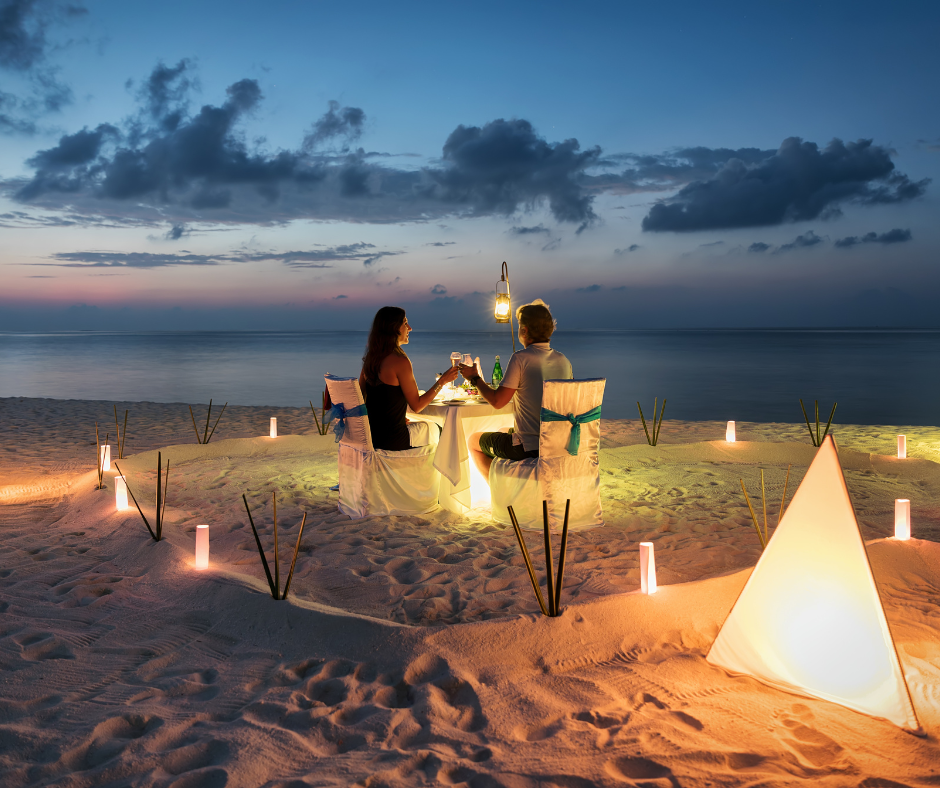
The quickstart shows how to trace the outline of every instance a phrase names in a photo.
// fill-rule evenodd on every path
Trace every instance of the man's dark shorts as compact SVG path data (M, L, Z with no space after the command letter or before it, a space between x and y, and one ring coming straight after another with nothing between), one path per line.
M538 449L526 452L521 444L514 445L512 441L513 437L512 433L496 432L486 432L481 434L480 441L480 448L487 457L518 461L531 458L537 458L539 454Z

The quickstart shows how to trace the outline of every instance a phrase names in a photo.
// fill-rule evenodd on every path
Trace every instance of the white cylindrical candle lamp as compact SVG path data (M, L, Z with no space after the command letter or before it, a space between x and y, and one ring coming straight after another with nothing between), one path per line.
M105 444L100 447L101 457L101 463L102 471L105 472L110 471L110 444Z
M270 438L277 438L277 419L274 417L270 417Z
M209 526L206 524L196 526L195 559L195 569L200 570L208 569L209 564Z
M735 421L728 421L726 429L726 438L725 438L727 442L736 442L736 436Z
M640 542L640 557L641 591L644 594L654 594L657 590L657 586L654 553L654 546L652 542Z
M895 538L899 540L908 540L911 536L910 509L910 499L895 499Z
M897 455L899 459L905 459L907 456L907 448L906 435L897 435Z
M117 511L124 511L129 508L128 501L128 497L126 481L124 476L115 476L115 491L116 507Z

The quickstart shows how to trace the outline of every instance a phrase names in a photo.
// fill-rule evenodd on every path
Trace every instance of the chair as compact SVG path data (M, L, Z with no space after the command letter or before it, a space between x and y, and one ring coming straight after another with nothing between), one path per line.
M582 380L544 380L539 442L539 457L515 462L499 459L492 461L489 474L492 514L497 523L509 524L508 506L512 506L521 527L541 529L543 523L542 502L547 500L550 526L555 530L563 524L566 500L570 499L569 527L584 528L603 525L601 504L598 454L600 430L600 411L606 378Z
M339 474L339 510L353 519L374 515L420 514L438 509L440 474L432 465L437 445L429 445L402 451L379 450L373 447L368 414L357 379L324 375L333 406L328 418L335 422L333 428L339 444L338 460Z

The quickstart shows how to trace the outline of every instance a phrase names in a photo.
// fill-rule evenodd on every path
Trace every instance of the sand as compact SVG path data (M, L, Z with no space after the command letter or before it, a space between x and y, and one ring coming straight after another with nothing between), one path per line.
M115 512L111 471L104 491L95 490L94 423L113 433L113 402L0 399L0 783L4 786L378 786L423 785L516 786L771 786L797 784L881 786L940 785L940 428L836 425L835 429L845 473L925 738L833 704L776 690L707 665L705 654L761 552L738 482L755 494L764 467L772 528L789 464L789 499L814 455L804 425L737 423L738 444L724 443L724 423L665 421L659 447L648 447L636 420L603 420L601 462L605 526L571 535L560 618L540 617L512 530L495 525L482 511L350 520L336 510L336 449L332 436L318 436L309 409L228 407L209 446L198 446L185 404L116 403L130 410L123 468L148 517L153 512L156 451L171 462L165 540L153 542L136 511ZM303 512L307 521L288 602L271 600L240 496L246 493L266 546L271 547L273 491L277 492L282 572L286 573ZM654 541L661 589L655 596L640 595L638 541ZM915 540L892 540L894 498L910 497ZM211 569L193 569L195 525L211 525ZM893 457L897 433L907 432L910 460ZM528 545L537 566L545 565L540 537L532 533ZM266 438L269 416L277 416L281 439Z

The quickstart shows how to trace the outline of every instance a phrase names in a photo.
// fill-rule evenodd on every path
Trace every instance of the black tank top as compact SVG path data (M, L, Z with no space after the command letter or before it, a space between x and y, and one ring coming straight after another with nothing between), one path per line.
M365 392L366 403L374 448L393 451L400 451L410 449L410 438L406 418L407 403L400 386L393 386L379 381L376 386L366 383Z

